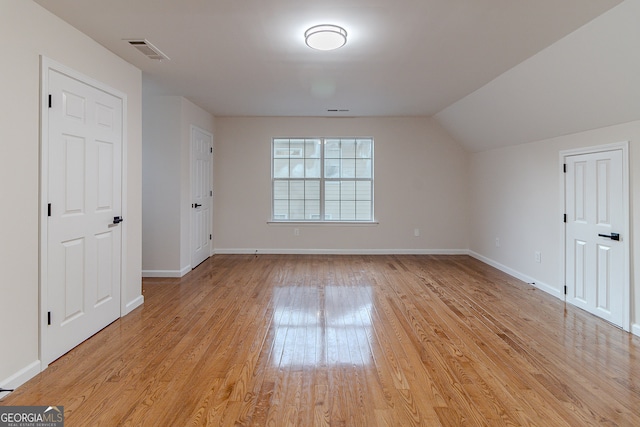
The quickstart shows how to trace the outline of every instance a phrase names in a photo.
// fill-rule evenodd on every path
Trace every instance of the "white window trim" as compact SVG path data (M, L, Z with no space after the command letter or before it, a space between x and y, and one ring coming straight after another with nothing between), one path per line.
M380 224L375 220L375 176L374 172L375 154L375 142L373 137L367 136L310 137L302 137L283 136L279 137L273 137L271 141L271 156L270 160L271 166L271 219L267 221L267 224L298 225L372 225ZM324 189L326 182L343 180L364 181L371 183L371 220L327 220L315 219L311 220L291 219L276 219L274 212L275 208L274 197L274 183L279 180L285 180L274 178L274 159L281 158L299 158L297 156L277 154L275 151L275 140L311 140L316 139L320 140L322 145L320 161L321 174L321 178L311 178L319 180L321 189L320 196L321 211L320 216L322 216L325 210ZM367 139L371 141L371 179L344 178L325 178L325 152L324 148L325 140L338 139L342 140L349 139ZM300 157L304 158L304 153L300 153ZM304 181L306 178L298 178Z
M274 221L270 220L266 223L270 225L293 226L335 226L375 226L380 223L377 221L336 221L300 221L296 220L290 221Z

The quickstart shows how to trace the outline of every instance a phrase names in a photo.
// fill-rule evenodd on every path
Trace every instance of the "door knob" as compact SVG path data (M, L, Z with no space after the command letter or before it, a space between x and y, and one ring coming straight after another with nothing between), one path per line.
M612 240L618 241L620 240L620 236L619 233L611 233L610 235L600 234L597 235L600 237L610 238Z
M113 224L118 224L122 222L123 222L123 218L120 216L115 216L113 220Z
M195 208L201 207L203 205L196 203L192 206Z

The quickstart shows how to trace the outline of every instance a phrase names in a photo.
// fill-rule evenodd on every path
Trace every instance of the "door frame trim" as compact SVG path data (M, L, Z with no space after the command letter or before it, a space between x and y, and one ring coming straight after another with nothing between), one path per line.
M44 357L46 353L47 310L48 304L48 270L47 266L48 256L48 222L47 218L48 192L48 171L49 139L48 130L49 126L48 103L49 88L48 79L50 71L55 71L109 94L121 100L122 104L121 195L121 216L127 218L127 131L127 95L124 93L45 56L40 54L40 123L39 182L39 281L39 348L40 370L44 370L49 366ZM127 313L127 305L124 287L126 276L127 221L121 223L121 259L120 282L120 317Z
M563 166L566 162L566 158L570 156L595 153L618 150L622 150L622 158L623 170L622 172L623 184L622 192L623 196L623 228L621 233L623 237L622 241L624 253L624 271L623 276L624 284L623 289L625 304L623 304L624 310L622 323L622 327L626 332L631 332L631 303L630 256L630 241L632 237L630 233L630 179L629 156L629 141L621 141L621 142L563 150L559 152L559 182L560 188L559 195L560 219L566 212L565 206L566 200L566 175L563 171ZM566 224L561 220L560 243L560 252L562 261L560 267L560 282L564 287L566 284L566 270L567 266L566 249ZM564 294L564 301L567 302L567 298Z

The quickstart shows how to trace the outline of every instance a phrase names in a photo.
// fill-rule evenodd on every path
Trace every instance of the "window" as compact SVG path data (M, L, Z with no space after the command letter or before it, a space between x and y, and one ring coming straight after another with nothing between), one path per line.
M272 221L351 222L373 222L373 138L274 138L272 144Z

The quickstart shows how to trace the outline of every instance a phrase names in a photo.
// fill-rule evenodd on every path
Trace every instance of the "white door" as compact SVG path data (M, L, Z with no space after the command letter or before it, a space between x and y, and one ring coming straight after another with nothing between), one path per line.
M196 267L210 256L212 236L211 226L212 218L212 167L212 156L213 136L209 133L192 125L191 129L192 177L191 187L192 197L191 231L192 257L191 262L192 268Z
M121 202L123 113L122 99L49 67L45 71L51 107L45 110L47 126L43 152L49 154L43 160L46 173L46 199L49 204L43 239L46 244L46 277L42 280L46 289L46 315L48 319L43 338L43 356L45 364L51 362L120 317L121 264Z
M624 327L626 297L625 290L627 286L625 272L627 255L623 241L627 239L625 221L624 181L623 176L624 167L622 149L567 156L565 184L566 233L565 245L567 298L568 302L619 326Z

